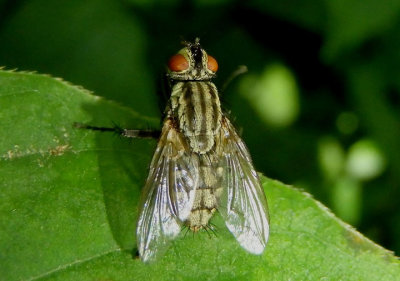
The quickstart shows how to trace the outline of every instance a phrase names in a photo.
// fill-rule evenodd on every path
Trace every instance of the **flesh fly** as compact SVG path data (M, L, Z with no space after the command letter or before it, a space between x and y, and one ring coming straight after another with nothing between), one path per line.
M217 88L211 80L218 69L217 61L203 50L197 38L194 43L185 43L185 47L169 59L167 75L171 83L171 93L157 147L149 169L149 174L143 190L137 227L137 245L141 259L146 262L155 260L162 252L167 242L178 236L183 225L194 232L204 229L213 229L209 221L217 210L224 219L227 227L244 249L253 254L261 254L266 246L269 234L269 223L267 201L247 148L226 116L222 111ZM121 135L127 137L154 137L158 135L156 132L135 130L118 129ZM112 128L84 127L95 130L113 130Z

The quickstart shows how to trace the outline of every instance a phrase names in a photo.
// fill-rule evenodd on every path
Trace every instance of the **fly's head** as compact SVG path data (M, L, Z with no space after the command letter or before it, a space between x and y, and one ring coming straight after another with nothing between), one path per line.
M197 37L194 43L189 42L185 42L185 47L176 54L171 57L168 63L167 76L174 80L183 81L188 81L192 80L197 81L208 80L214 77L216 72L218 69L218 64L216 60L212 56L208 55L204 49L200 45L199 40Z

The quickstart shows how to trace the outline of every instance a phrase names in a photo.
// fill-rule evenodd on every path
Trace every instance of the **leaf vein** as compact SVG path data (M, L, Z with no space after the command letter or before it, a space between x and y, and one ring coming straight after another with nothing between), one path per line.
M116 248L106 252L84 259L79 259L70 263L62 265L59 266L53 269L36 276L23 280L24 281L32 281L39 280L42 278L47 277L51 275L67 269L67 268L81 264L106 256L112 253L121 252L120 248Z

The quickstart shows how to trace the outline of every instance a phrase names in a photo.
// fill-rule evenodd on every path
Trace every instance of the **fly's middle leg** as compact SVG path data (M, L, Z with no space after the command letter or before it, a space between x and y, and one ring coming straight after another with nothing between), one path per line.
M126 129L122 128L116 125L113 127L99 127L75 122L74 125L75 128L83 129L87 129L95 131L108 132L112 132L122 137L131 138L149 138L158 139L160 136L161 132L158 130L146 130Z

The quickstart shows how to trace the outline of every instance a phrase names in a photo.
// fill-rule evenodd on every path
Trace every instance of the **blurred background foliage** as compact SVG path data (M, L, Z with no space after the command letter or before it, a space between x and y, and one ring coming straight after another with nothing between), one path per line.
M121 103L144 115L161 118L162 106L159 101L160 82L167 59L181 48L180 41L200 37L204 48L218 60L220 67L216 83L220 88L240 65L246 65L250 71L233 80L221 94L225 105L251 151L257 169L272 178L302 187L331 208L338 216L355 226L369 237L399 255L400 251L400 110L400 0L284 0L280 1L186 0L147 1L143 0L56 0L0 0L0 65L12 69L36 71L49 74L83 86L96 94Z

